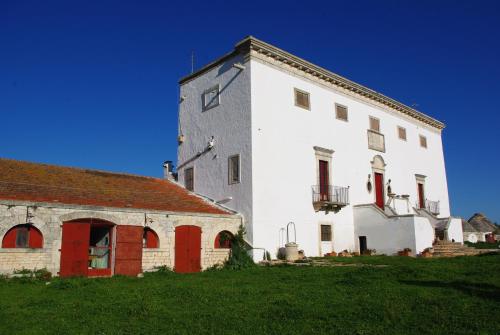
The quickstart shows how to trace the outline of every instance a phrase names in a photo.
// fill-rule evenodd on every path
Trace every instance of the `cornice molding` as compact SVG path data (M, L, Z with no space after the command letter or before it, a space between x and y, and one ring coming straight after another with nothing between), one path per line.
M296 73L313 80L319 81L321 84L331 86L349 94L357 96L388 107L397 112L410 117L439 130L445 129L445 124L406 105L366 87L318 66L285 51L253 37L249 36L236 44L234 51L209 64L198 71L181 79L180 85L206 72L231 57L239 54L243 56L245 61L252 58L272 63L288 70L293 69Z

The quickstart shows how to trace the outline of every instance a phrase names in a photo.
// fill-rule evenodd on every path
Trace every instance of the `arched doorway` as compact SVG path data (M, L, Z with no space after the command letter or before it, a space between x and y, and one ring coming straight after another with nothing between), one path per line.
M114 224L107 221L95 219L80 219L63 223L60 265L60 277L79 276L110 276L112 273L112 263Z
M199 272L201 269L201 228L197 226L187 225L175 227L175 271L179 273L184 273Z

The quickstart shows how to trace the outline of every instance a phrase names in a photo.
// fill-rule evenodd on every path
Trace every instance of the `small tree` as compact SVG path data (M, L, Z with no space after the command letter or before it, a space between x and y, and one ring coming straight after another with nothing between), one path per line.
M237 233L233 238L232 237L230 254L228 259L223 266L228 269L233 269L237 270L239 269L252 267L256 266L252 258L248 253L248 249L247 244L244 239L246 232L245 228L241 224Z

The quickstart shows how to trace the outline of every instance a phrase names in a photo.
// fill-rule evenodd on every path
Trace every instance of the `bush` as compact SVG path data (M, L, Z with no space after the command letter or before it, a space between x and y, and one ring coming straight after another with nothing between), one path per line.
M252 258L248 253L248 249L247 244L244 239L246 232L245 228L241 224L236 235L232 238L230 254L228 260L224 263L224 268L236 270L245 268L254 267L256 266Z
M50 271L49 271L45 268L32 270L23 268L24 269L20 269L14 270L13 274L18 276L14 276L24 279L43 281L49 281L52 277L52 275Z

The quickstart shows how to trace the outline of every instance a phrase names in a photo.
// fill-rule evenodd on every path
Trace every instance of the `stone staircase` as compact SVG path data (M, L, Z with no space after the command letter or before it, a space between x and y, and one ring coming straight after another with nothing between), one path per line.
M433 257L445 257L466 256L470 256L480 254L482 250L472 248L457 242L445 241L436 241L433 246Z

